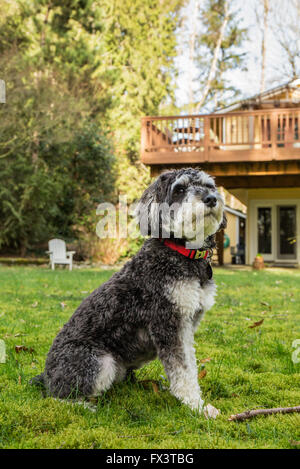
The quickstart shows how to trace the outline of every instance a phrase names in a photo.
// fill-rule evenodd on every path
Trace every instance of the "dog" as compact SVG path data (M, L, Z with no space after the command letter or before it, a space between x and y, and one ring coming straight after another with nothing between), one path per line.
M195 331L204 313L213 306L216 290L209 258L210 251L215 245L215 233L226 226L223 196L218 192L213 178L203 171L188 168L164 172L144 192L135 211L143 234L150 235L138 253L107 281L94 291L82 302L73 315L57 335L47 356L44 372L31 380L31 384L42 384L49 395L61 398L88 397L97 396L108 390L115 383L123 381L135 370L158 357L163 365L170 384L170 393L194 410L203 412L204 404L199 385L196 359L193 345ZM201 207L203 215L202 231L204 235L203 244L196 249L186 249L187 242L193 242L195 234L190 225L195 225L195 217L183 230L179 237L176 231L183 220L184 207ZM158 210L161 204L175 207L173 211L163 213ZM151 228L156 231L157 237L151 236ZM164 236L169 227L168 239Z

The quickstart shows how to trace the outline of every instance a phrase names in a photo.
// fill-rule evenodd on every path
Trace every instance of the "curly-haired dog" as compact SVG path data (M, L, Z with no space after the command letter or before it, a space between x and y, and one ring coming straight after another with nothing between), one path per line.
M193 169L184 169L165 172L144 192L137 208L137 216L142 225L146 213L149 218L143 233L152 227L158 231L158 236L162 236L168 224L172 227L169 238L148 238L139 252L119 271L86 298L57 335L47 357L44 373L34 378L33 383L43 383L49 394L62 398L78 396L96 396L109 389L113 384L124 380L131 371L158 357L162 363L170 383L170 392L193 409L203 410L203 402L198 382L197 366L193 344L195 331L203 314L214 304L215 286L209 261L207 257L209 251L214 245L214 234L226 224L223 199L217 190L213 179L206 173ZM205 240L198 250L185 248L186 242L191 241L195 234L189 225L185 228L180 239L176 238L175 227L182 222L184 208L190 204L203 207L204 233ZM176 206L172 214L162 216L158 209L159 203Z

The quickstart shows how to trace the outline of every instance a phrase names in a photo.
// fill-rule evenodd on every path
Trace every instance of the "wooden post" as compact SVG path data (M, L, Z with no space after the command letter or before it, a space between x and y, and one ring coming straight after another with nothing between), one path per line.
M6 97L5 84L4 80L1 80L0 78L0 103L5 103L6 101Z
M209 160L209 154L210 136L210 120L208 116L204 116L204 161L208 162Z
M148 122L146 118L142 118L141 123L141 154L144 155L149 146L149 139L148 126ZM152 126L152 121L151 124Z
M277 112L273 112L271 116L271 129L270 127L271 133L271 141L272 149L271 147L272 153L272 159L275 160L276 160L277 152L277 143L278 123L278 114Z
M220 266L224 265L224 229L223 229L218 232L217 231L216 237L217 249L218 263Z

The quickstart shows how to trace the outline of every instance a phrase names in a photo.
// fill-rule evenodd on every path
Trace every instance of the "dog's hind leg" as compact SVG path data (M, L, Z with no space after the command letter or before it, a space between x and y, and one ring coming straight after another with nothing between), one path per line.
M113 383L121 380L125 375L126 371L121 369L116 360L110 352L102 350L88 344L78 344L73 342L58 344L54 343L47 357L44 375L44 379L47 391L51 396L62 398L78 398L82 396L87 397L96 396L109 389Z
M123 380L126 376L126 369L116 362L115 358L111 354L107 353L99 358L99 372L95 380L92 396L96 396L107 390L111 387L114 382L119 382Z
M44 373L41 374L36 376L32 378L29 382L29 384L30 384L42 389L45 389L44 374Z

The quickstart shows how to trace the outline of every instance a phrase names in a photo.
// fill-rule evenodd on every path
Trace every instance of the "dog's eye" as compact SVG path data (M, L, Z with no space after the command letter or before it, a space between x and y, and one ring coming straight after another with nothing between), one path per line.
M174 190L175 193L177 194L181 194L185 192L185 187L183 186L176 186Z
M215 189L215 186L212 184L206 184L206 187L209 189Z

